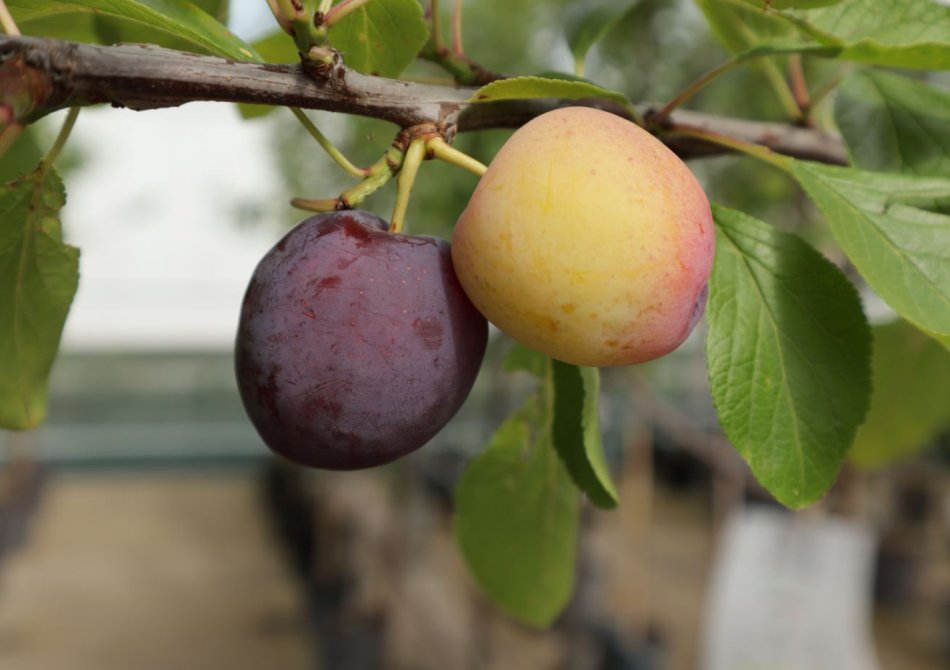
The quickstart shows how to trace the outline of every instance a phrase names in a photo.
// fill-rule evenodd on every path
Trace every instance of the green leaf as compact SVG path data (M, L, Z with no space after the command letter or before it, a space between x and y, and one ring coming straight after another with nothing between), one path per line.
M873 289L898 313L923 329L939 335L950 335L950 216L928 211L912 205L933 205L936 200L950 198L950 179L928 178L869 172L802 161L792 161L793 174L822 211L836 240Z
M35 124L24 128L20 135L2 157L0 161L0 184L4 184L19 178L32 171L41 160L44 152L37 140L38 133Z
M26 177L0 188L0 336L0 428L21 429L37 426L45 416L48 379L68 311L78 283L78 250L63 243L59 212L65 201L65 193L59 177L51 170L35 171Z
M715 262L710 282L706 355L712 397L726 435L751 468L757 479L783 504L796 509L815 502L829 489L865 414L870 392L870 336L856 290L839 270L804 241L736 211L714 205L713 212L717 225Z
M838 90L835 106L835 118L848 147L854 164L862 169L932 176L950 176L950 90L939 88L901 76L880 71L866 70L853 73Z
M477 582L502 609L522 621L538 627L546 627L566 605L573 591L579 519L579 496L562 461L551 444L549 410L542 396L536 395L498 429L487 448L469 464L456 490L455 531L460 548Z
M803 9L823 7L838 4L844 0L741 0L747 4L756 6L761 9Z
M776 12L797 25L821 43L842 48L839 58L894 67L933 69L950 69L950 7L928 0L846 0L832 7L801 12Z
M618 496L606 463L599 424L598 410L599 388L599 372L597 368L580 367L551 359L554 404L552 432L553 442L575 483L596 506L603 508L612 508L618 505Z
M574 58L575 68L578 73L583 72L583 67L588 51L611 31L636 2L610 2L606 4L592 4L588 2L581 2L571 5L570 10L565 13L565 29L569 48Z
M372 0L353 12L331 28L329 34L331 45L342 53L346 65L363 73L391 77L397 76L413 61L428 38L428 29L423 17L422 7L417 0Z
M7 0L7 5L24 33L67 39L98 38L101 31L111 31L105 40L100 38L93 41L144 41L174 48L188 47L192 51L257 62L261 58L246 44L215 19L191 3L184 0L43 0ZM102 19L110 19L116 23L103 24Z
M899 319L892 323L874 328L873 364L874 389L867 419L857 435L849 458L861 467L877 468L911 456L925 446L944 429L950 426L950 352L933 339Z
M598 98L614 101L624 105L630 105L629 101L623 94L581 81L526 76L509 78L490 83L478 89L469 100L475 103L517 99L546 98L573 99Z
M695 0L717 38L732 52L738 54L767 43L785 42L798 35L798 31L783 18L772 13L763 11L761 7L753 7L742 0Z

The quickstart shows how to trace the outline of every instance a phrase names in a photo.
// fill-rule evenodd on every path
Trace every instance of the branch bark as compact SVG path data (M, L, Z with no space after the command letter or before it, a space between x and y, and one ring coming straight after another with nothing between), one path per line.
M364 75L336 63L322 71L306 73L300 65L277 65L242 62L181 52L150 45L103 46L29 37L0 37L0 103L12 107L16 121L28 123L60 108L104 103L137 110L171 107L194 101L220 101L291 106L366 116L389 121L403 128L420 124L434 124L450 141L456 132L518 127L539 114L558 107L580 104L599 107L626 116L622 107L599 100L521 100L487 103L470 103L474 88L429 85ZM827 163L848 164L846 153L840 139L814 129L736 119L680 110L670 116L671 127L691 126L771 148L778 153ZM660 137L684 158L725 153L724 147L699 140ZM642 105L642 112L649 112L651 105Z

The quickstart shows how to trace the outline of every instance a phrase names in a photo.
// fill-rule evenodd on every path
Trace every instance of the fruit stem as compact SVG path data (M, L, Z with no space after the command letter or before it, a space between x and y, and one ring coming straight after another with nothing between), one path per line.
M309 133L332 159L345 171L352 176L360 178L365 177L369 174L369 169L362 168L358 167L348 160L322 133L312 122L300 108L294 107L289 108Z
M664 133L670 136L690 137L707 141L732 149L736 151L762 160L788 173L792 171L792 158L778 154L761 145L747 142L704 129L691 126L676 125Z
M340 194L337 198L321 199L295 198L291 199L291 206L309 211L324 212L352 208L381 187L399 170L404 161L403 154L398 148L392 145L379 160L367 169L365 178L356 185Z
M488 167L467 154L453 147L440 138L432 138L426 141L425 147L428 153L433 157L456 166L463 168L479 176L484 175Z
M4 0L0 0L0 26L7 35L14 36L19 36L21 33L15 21Z
M399 233L403 231L405 215L408 207L409 197L419 168L425 157L426 151L425 141L421 137L412 140L406 152L402 167L397 180L397 190L395 203L390 225L390 232Z
M334 6L326 12L324 23L327 27L331 27L350 14L358 9L371 0L341 0L343 1Z

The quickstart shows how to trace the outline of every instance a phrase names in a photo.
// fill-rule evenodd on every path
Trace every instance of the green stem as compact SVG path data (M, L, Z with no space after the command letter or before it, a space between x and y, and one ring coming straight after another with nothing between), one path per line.
M671 113L696 94L709 83L715 79L736 67L746 59L734 58L707 72L694 81L672 98L656 115L654 121L657 125L661 125L666 122Z
M330 10L332 5L333 0L321 0L317 11L325 16Z
M794 96L789 87L788 83L782 75L775 63L771 61L765 61L762 63L763 73L769 81L779 100L789 118L797 120L801 118L800 110Z
M420 166L425 157L425 141L420 138L416 138L410 142L397 181L397 190L395 203L390 225L390 232L401 233L404 227L404 221L412 188Z
M301 109L292 106L291 110L308 132L318 143L324 150L342 169L352 176L360 178L367 176L370 173L368 169L360 168L355 165L346 158L322 133L312 122Z
M788 157L778 154L763 146L743 141L711 131L696 127L677 125L664 134L671 136L688 137L704 140L762 160L786 172L791 174L793 159Z
M807 121L812 105L810 101L801 55L799 54L793 54L789 56L788 66L789 70L789 79L791 83L791 88L799 113L800 118L804 121Z
M358 9L371 0L344 0L329 10L326 14L324 22L327 27L331 27L350 14Z
M453 50L455 54L461 57L465 56L462 37L462 14L463 0L455 0L453 14L452 27L453 25Z
M61 128L54 142L43 159L40 164L40 170L45 171L51 167L61 152L66 143L78 117L80 111L80 107L72 107L69 110Z
M7 35L16 36L22 35L15 21L4 0L0 0L0 26Z
M431 40L434 47L434 51L437 53L444 50L444 43L443 39L439 5L439 0L431 0L430 6Z
M277 0L267 0L267 3L275 19L283 31L289 35L293 35L293 29L289 20L284 17L280 7L278 4Z
M403 162L403 152L395 147L390 147L384 155L366 171L366 177L353 187L342 193L336 198L322 199L292 198L291 202L292 206L309 211L324 212L352 208L381 187L399 170Z
M484 175L488 168L482 163L465 153L453 147L440 138L432 138L427 141L425 146L428 152L435 158L462 168L467 170L479 176Z

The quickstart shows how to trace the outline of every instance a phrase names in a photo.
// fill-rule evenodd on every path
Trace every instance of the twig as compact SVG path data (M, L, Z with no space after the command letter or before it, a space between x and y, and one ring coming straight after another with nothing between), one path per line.
M0 75L21 84L31 105L17 121L26 124L61 108L104 103L141 110L176 106L193 101L220 101L268 104L339 112L387 120L403 128L424 123L432 124L449 140L455 132L518 127L538 115L563 106L582 104L601 108L630 119L630 111L610 101L540 99L471 104L472 88L430 85L369 76L340 67L321 79L307 75L299 65L277 65L236 62L222 58L185 53L153 46L135 45L101 46L35 38L0 36ZM757 122L679 110L670 117L671 125L697 128L741 141L766 146L776 153L828 163L847 164L847 155L840 139L817 130L782 124ZM700 138L662 134L661 138L684 158L724 153L722 144ZM0 106L7 102L3 97L12 92L0 90ZM643 104L641 113L651 107Z

